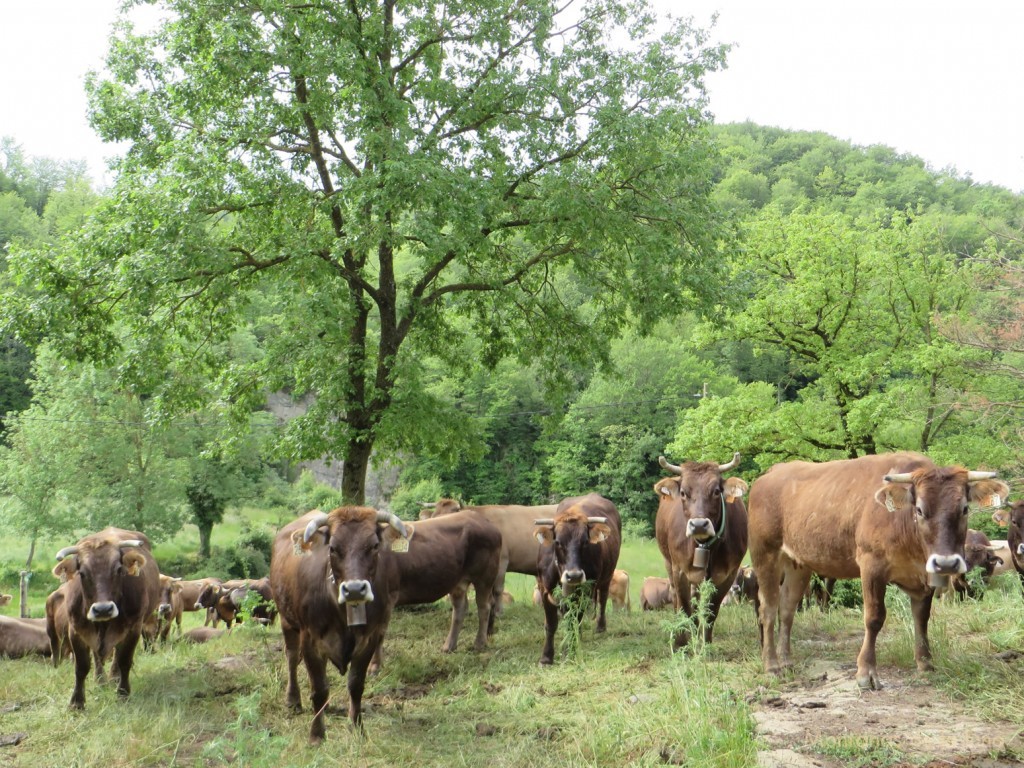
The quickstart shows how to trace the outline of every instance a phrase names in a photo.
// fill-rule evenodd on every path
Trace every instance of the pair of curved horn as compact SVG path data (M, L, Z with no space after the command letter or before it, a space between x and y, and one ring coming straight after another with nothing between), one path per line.
M542 526L540 525L549 526L554 525L555 521L554 519L534 519L534 526ZM607 523L607 517L588 517L587 520L588 524L601 523Z
M996 478L999 473L990 471L973 471L968 471L968 482L971 483ZM905 472L903 473L891 473L884 476L883 481L891 483L908 483L912 481L912 472Z
M79 549L78 545L73 545L61 549L57 553L55 558L58 562L66 557L77 554ZM134 539L129 540L124 540L119 542L119 548L123 549L128 547L135 548L143 546L142 540Z
M738 465L741 456L740 452L734 452L732 460L724 464L719 464L719 471L725 472L732 469ZM682 473L682 469L681 465L670 464L664 456L659 456L659 464L664 468L680 474Z
M376 518L377 522L387 523L405 538L408 538L408 533L402 521L397 516L392 513L383 511L376 511ZM328 513L321 512L312 518L306 527L303 536L303 540L307 545L317 530L328 522Z

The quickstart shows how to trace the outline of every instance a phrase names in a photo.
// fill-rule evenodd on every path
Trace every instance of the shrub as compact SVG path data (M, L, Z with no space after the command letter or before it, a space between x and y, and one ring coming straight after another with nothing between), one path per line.
M421 508L421 502L433 502L444 496L441 482L438 477L431 478L417 481L411 485L398 487L393 493L390 504L391 511L402 519L411 520L418 519Z
M318 482L310 472L303 472L299 478L293 485L291 491L291 509L297 515L303 514L313 509L320 509L326 512L342 505L342 497L340 491L328 485Z

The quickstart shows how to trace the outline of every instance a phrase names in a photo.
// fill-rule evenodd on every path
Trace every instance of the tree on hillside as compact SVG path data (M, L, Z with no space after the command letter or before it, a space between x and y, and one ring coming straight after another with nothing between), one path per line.
M722 241L710 203L704 76L722 64L725 51L685 21L657 21L642 1L592 0L579 7L542 0L484 0L456 5L429 0L400 7L390 0L288 5L264 0L243 4L166 0L167 20L149 35L121 24L111 44L108 76L89 79L92 120L105 139L130 143L110 203L68 250L23 252L14 262L21 284L43 294L27 299L9 295L5 310L25 336L51 335L66 353L110 359L119 345L111 320L131 330L130 370L167 370L168 359L190 369L203 364L220 369L224 400L246 411L276 388L316 396L309 412L291 423L280 448L297 460L326 454L344 459L344 497L363 502L367 463L375 445L396 452L438 441L440 399L430 396L422 362L435 356L461 369L509 357L538 362L546 381L559 381L565 360L592 362L626 322L650 327L657 317L719 298ZM263 303L259 334L266 354L249 366L226 366L204 346L246 318L255 300ZM192 346L175 350L161 341L170 329ZM468 338L482 340L476 357L466 359Z

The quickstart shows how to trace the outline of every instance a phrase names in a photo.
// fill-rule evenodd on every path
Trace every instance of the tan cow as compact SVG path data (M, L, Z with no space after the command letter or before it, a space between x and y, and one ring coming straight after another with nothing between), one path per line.
M758 578L763 643L762 658L766 671L777 673L791 665L790 641L793 618L812 574L841 579L861 578L864 601L865 636L857 662L857 681L862 689L880 686L876 665L875 642L886 616L885 599L886 585L893 582L909 595L915 628L915 658L919 670L933 669L927 631L934 589L967 569L964 553L969 505L997 492L1004 498L1010 489L990 472L973 472L960 467L939 467L922 454L898 453L819 463L799 461L777 464L754 482L750 492L749 527L750 558ZM779 621L778 648L774 630Z
M38 620L16 618L5 616L0 616L0 656L16 658L32 655L50 656L50 644L45 625Z
M6 606L12 602L13 598L12 594L0 594L0 607Z
M182 588L180 579L160 574L160 598L157 613L157 629L156 634L159 640L166 641L170 632L172 625L176 623L178 636L181 634L181 627L183 607Z
M51 658L53 666L57 667L64 657L70 657L71 653L70 628L66 599L68 588L68 582L62 584L48 596L45 605L45 624L51 651Z
M654 577L650 576L644 578L641 590L641 610L646 611L658 610L673 605L673 600L670 581L667 577Z
M609 598L616 609L621 610L625 610L627 613L631 611L629 575L627 571L620 569L615 569L613 573L611 582L609 588Z

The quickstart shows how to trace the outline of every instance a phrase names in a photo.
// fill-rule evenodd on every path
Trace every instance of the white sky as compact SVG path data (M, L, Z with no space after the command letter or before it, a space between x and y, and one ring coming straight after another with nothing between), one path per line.
M693 15L698 26L707 27L713 10L721 15L712 40L734 43L727 70L710 78L711 108L719 122L749 121L791 129L819 130L860 145L884 144L923 158L934 170L952 166L961 174L1024 192L1024 68L1019 53L1024 30L1024 3L1017 0L740 0L650 0L659 8L678 15ZM32 156L87 160L94 179L103 181L104 159L118 150L99 141L87 124L83 84L86 71L101 67L118 0L0 0L0 136L11 136Z

